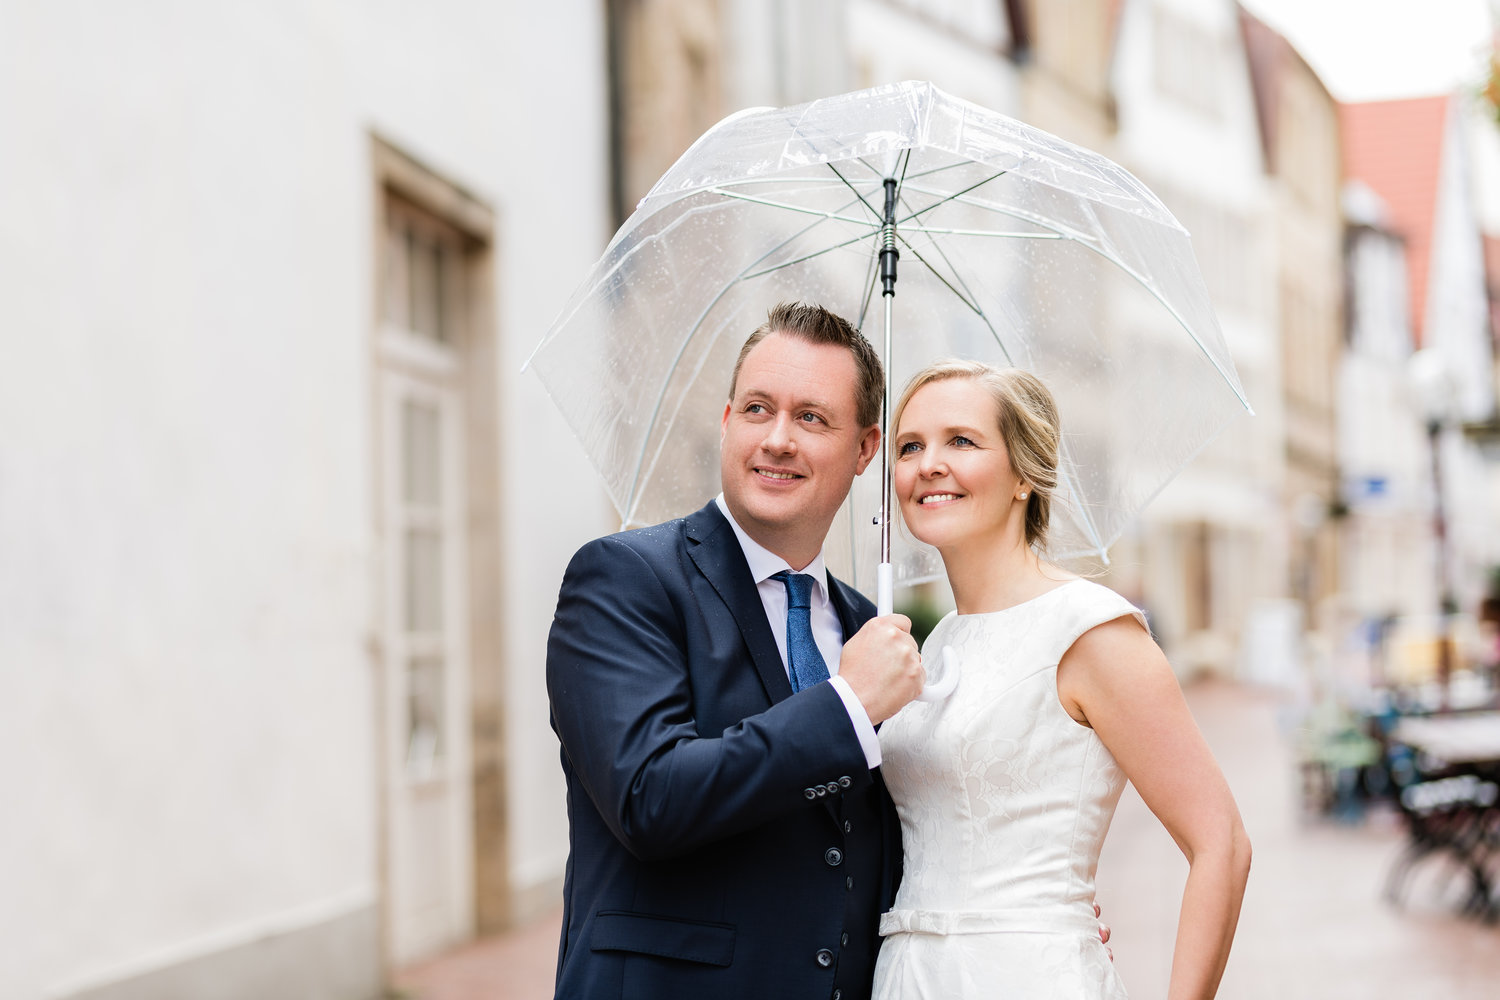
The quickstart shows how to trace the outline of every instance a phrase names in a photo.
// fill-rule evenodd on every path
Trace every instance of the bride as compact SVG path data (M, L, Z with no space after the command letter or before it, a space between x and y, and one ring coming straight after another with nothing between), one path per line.
M904 876L892 909L881 917L875 998L1125 998L1099 934L1092 904L1097 860L1113 811L1128 778L1190 862L1171 968L1170 1000L1213 997L1227 960L1249 868L1251 850L1235 802L1183 699L1172 670L1146 630L1143 615L1117 594L1043 561L1051 500L1057 485L1059 423L1050 391L1029 373L968 362L944 362L914 376L894 413L895 490L907 529L941 553L957 607L927 638L924 659L951 646L962 671L957 689L942 702L912 702L880 730L882 770L903 826Z

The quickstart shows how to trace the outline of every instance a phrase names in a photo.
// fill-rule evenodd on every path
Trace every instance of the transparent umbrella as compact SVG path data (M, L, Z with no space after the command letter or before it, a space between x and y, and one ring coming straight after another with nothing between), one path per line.
M734 359L742 342L778 301L822 304L860 326L883 351L889 382L898 388L913 371L938 358L960 357L1025 368L1045 380L1057 398L1063 424L1061 488L1054 504L1050 559L1097 564L1143 506L1203 447L1249 406L1213 311L1186 232L1145 185L1107 158L921 83L901 83L784 108L742 111L709 130L662 177L615 236L528 361L583 444L627 527L689 513L718 490L718 430ZM824 549L832 571L873 595L886 576L900 583L928 578L941 570L934 552L890 526L887 470L858 479Z

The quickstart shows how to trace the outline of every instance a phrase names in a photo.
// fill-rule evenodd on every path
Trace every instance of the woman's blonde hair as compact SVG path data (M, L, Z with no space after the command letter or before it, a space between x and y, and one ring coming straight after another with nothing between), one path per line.
M949 360L936 362L916 373L905 386L890 423L893 453L903 411L916 392L931 383L967 378L988 391L996 403L998 427L1009 456L1011 471L1027 485L1028 493L1025 523L1025 542L1040 551L1045 550L1052 500L1057 488L1060 439L1060 422L1054 398L1044 383L1032 374L1016 368L1002 368L975 361Z

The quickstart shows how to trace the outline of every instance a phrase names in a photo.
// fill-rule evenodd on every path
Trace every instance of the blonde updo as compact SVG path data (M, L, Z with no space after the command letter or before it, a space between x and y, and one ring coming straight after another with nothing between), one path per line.
M975 361L949 360L936 362L915 374L904 388L891 422L893 450L903 412L916 391L932 383L967 378L988 391L996 403L998 428L1008 453L1011 471L1025 484L1028 492L1025 522L1025 542L1039 551L1045 551L1052 499L1057 487L1060 440L1060 423L1054 398L1044 383L1032 374L1016 368L1002 368Z

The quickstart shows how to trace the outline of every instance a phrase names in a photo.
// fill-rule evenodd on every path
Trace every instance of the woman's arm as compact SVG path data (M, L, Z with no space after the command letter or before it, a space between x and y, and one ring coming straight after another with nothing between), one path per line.
M1207 1000L1214 996L1228 958L1250 866L1251 847L1229 787L1193 719L1165 656L1134 619L1122 618L1094 627L1078 639L1059 663L1058 686L1062 706L1080 723L1092 727L1188 860L1190 868L1181 905L1168 1000Z

